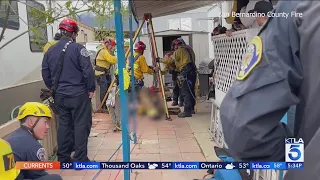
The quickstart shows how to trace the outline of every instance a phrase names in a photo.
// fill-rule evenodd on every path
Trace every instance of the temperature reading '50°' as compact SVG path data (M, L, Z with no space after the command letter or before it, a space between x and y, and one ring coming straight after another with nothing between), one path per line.
M62 163L62 169L67 169L72 168L72 165L74 164L70 163Z
M239 163L239 169L249 169L250 168L249 163Z

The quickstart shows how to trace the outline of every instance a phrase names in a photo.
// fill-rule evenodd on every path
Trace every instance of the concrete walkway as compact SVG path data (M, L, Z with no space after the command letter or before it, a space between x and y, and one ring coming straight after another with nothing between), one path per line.
M141 117L137 118L137 126L138 144L131 143L131 161L158 161L162 162L179 161L218 161L213 149L214 143L211 139L209 133L211 104L206 102L199 104L198 113L191 118L182 119L172 116L173 121L167 121L163 120L155 121ZM94 119L92 133L100 133L95 137L90 137L89 142L89 158L98 161L108 161L111 156L121 143L121 132L113 133L111 125L111 121L108 115L102 114L94 114ZM164 171L158 170L139 170L131 172L131 180L186 180L201 179L206 174L206 170L201 170L177 171L169 170ZM79 171L69 170L53 171L50 173L58 173L62 176L64 180L91 180L98 171L96 170ZM103 170L96 179L99 180L123 180L123 170ZM122 147L111 159L111 161L122 161Z

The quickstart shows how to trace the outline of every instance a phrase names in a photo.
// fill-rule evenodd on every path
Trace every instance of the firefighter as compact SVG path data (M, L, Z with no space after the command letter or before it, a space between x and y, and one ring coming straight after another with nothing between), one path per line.
M45 54L51 46L56 44L61 38L61 34L60 33L56 33L53 41L47 43L43 48L43 54Z
M62 162L70 162L71 160L70 156L73 144L75 144L75 150L74 161L89 161L87 154L87 149L88 139L92 124L92 116L91 99L93 96L95 89L95 77L89 53L85 47L75 42L79 29L76 21L66 18L61 21L59 27L62 37L58 43L54 46L50 47L44 57L42 64L42 77L47 88L52 90L55 104L59 115L58 140L58 160ZM71 132L74 127L74 133ZM73 143L73 138L75 139Z
M0 177L4 179L13 180L15 180L18 176L20 172L20 170L16 168L14 156L12 149L9 143L2 139L0 139L0 147L1 151L0 152L0 156L4 158L0 158Z
M104 47L98 51L97 56L95 60L95 74L98 84L100 87L100 101L102 102L111 83L111 77L110 70L111 66L117 63L117 59L116 56L112 55L112 53L116 45L115 41L111 39L107 39L105 40L104 41ZM104 113L106 109L106 104L103 104L102 109Z
M137 96L140 101L141 105L138 109L138 114L141 114L146 113L149 117L153 117L155 118L159 117L159 111L157 111L155 107L151 104L150 100L146 101L147 96L145 95L147 91L148 90L143 90L140 94L140 90L144 87L144 74L152 74L158 70L158 69L148 65L146 62L145 56L143 55L146 48L146 46L142 41L138 41L134 46L134 69L135 89L138 94Z
M184 112L178 113L178 117L182 118L187 117L191 117L194 112L194 98L192 89L194 89L196 80L196 69L193 62L191 57L182 42L178 40L174 40L173 42L176 50L174 52L172 56L168 56L162 59L156 59L160 62L166 64L174 64L177 69L179 73L178 78L178 82L181 87L181 90L184 101Z
M173 89L173 101L171 105L174 106L180 105L178 106L182 107L184 106L184 101L183 97L181 93L181 89L178 84L177 82L177 78L178 74L177 70L175 66L170 64L165 64L164 70L162 72L163 75L167 73L168 72L172 75ZM171 56L172 54L173 53L169 53L165 56Z
M6 140L11 146L14 156L14 161L40 161L44 162L47 161L46 156L46 151L43 147L37 140L43 140L49 131L50 125L50 121L52 117L51 110L45 105L41 103L35 102L27 102L20 108L18 114L17 118L20 122L21 126L10 135ZM48 180L50 179L55 180L62 180L61 176L57 175L50 175L44 170L21 170L19 176L15 179L19 180L28 179L32 179L41 180L39 179ZM3 150L1 147L1 151Z
M232 154L242 161L251 162L267 161L269 162L284 161L286 157L297 158L300 151L304 148L304 165L303 170L295 171L288 171L283 180L319 179L319 166L320 158L319 153L320 131L320 113L319 109L320 103L318 99L320 88L319 80L320 54L317 49L320 45L320 34L319 21L320 5L320 1L279 1L276 8L271 12L275 15L281 15L290 14L286 17L269 17L256 37L250 42L248 51L244 56L241 68L235 81L225 96L220 108L221 122L225 140ZM291 132L287 125L280 122L291 105L297 105L294 132ZM298 148L292 146L289 150L285 150L285 140L289 137L303 138L304 144L297 144Z
M182 45L184 45L186 49L189 53L189 55L190 55L196 69L195 60L195 55L194 51L191 46L186 44L184 40L180 37L181 38L177 38L177 40L182 42ZM192 88L193 98L194 96L193 101L193 106L197 105L196 104L196 100L195 89L197 87L193 87L195 88ZM195 113L195 111L192 112Z
M180 37L181 38L177 38L177 40L182 42L182 43L188 51L189 53L192 57L193 62L195 63L195 55L194 51L191 46L186 44L184 40Z
M146 45L141 41L137 41L139 42L135 43L134 50L134 69L135 87L138 92L144 85L144 73L149 74L151 74L150 75L154 73L156 69L148 65L146 62L145 56L143 55L146 48Z

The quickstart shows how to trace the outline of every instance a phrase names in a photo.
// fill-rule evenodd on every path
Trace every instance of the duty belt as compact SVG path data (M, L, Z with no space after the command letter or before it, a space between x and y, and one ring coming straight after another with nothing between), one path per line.
M102 67L96 66L95 65L95 70L105 72L107 74L111 73L110 72L110 70Z

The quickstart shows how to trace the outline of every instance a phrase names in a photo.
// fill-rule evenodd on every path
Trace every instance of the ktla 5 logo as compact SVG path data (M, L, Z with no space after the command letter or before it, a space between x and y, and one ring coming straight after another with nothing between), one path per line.
M285 157L285 161L288 162L304 162L304 142L302 138L286 138L285 141L285 150L286 152Z

